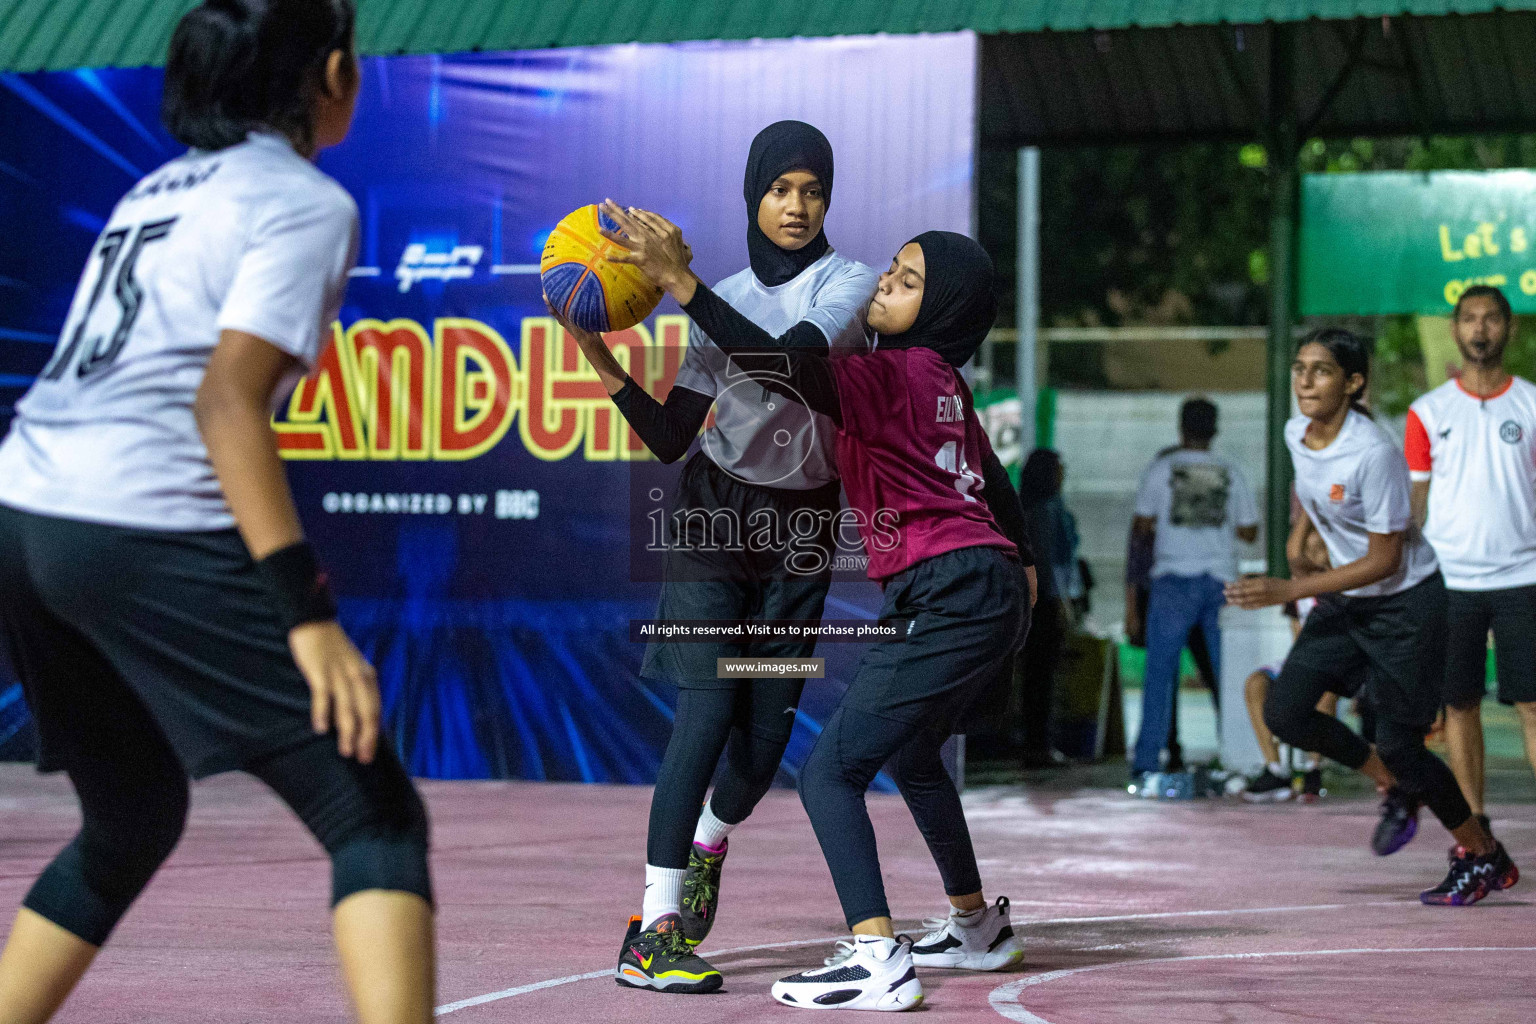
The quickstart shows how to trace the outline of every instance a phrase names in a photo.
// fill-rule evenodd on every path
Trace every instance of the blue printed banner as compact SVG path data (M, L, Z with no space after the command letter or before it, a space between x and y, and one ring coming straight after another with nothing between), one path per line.
M367 59L354 131L319 163L353 194L362 214L361 253L330 348L275 420L305 526L332 572L346 626L379 669L391 732L414 774L455 778L507 777L642 782L652 780L669 730L673 693L638 678L641 646L628 638L628 622L653 616L657 587L630 574L631 473L669 481L678 469L655 464L541 304L537 262L549 230L569 211L606 198L659 211L682 226L704 280L716 281L745 266L747 213L741 186L748 144L762 126L788 116L816 123L832 141L837 163L827 236L842 253L882 268L905 240L926 229L971 230L975 119L975 37L966 34L668 45ZM158 124L161 71L144 69L0 76L0 232L14 243L0 249L0 427L50 352L83 262L112 205L137 178L180 151ZM692 325L668 299L649 320L611 338L636 378L660 398L672 384ZM786 765L797 765L861 652L855 644L826 644L827 680L811 684ZM0 677L0 756L25 754L25 705ZM870 583L837 583L827 609L832 618L873 617L879 594Z

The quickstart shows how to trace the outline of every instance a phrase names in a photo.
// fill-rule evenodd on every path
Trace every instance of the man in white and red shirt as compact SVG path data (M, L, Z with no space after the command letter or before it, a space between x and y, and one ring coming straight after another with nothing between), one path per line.
M1415 400L1408 415L1405 449L1411 474L1413 509L1439 559L1448 592L1448 642L1444 694L1449 762L1472 809L1483 821L1484 763L1480 707L1485 691L1488 633L1494 636L1499 699L1518 708L1528 756L1536 768L1536 385L1504 370L1503 353L1515 326L1508 299L1496 287L1474 286L1464 292L1453 311L1452 332L1464 362L1461 375Z

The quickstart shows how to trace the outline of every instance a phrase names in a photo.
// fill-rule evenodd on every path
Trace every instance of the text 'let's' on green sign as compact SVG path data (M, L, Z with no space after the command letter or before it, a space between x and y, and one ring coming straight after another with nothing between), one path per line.
M1302 315L1403 314L1448 315L1462 291L1475 283L1500 287L1517 312L1536 312L1536 171L1511 170L1482 172L1387 172L1305 175L1303 182L1300 254L1299 310Z

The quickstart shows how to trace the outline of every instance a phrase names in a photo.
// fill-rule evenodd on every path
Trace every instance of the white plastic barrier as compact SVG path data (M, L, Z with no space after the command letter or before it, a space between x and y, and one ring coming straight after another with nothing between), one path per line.
M1250 774L1265 764L1248 715L1244 691L1245 679L1262 666L1278 666L1289 651L1292 641L1289 621L1278 606L1257 610L1245 610L1229 606L1220 612L1221 642L1221 695L1220 756L1224 768Z

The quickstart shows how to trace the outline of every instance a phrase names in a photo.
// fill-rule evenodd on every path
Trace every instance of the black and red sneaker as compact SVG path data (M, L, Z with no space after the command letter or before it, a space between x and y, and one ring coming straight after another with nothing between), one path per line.
M1387 791L1381 805L1381 818L1374 832L1371 846L1377 856L1390 855L1403 847L1416 835L1420 802L1394 786Z
M1450 860L1450 869L1444 881L1434 888L1420 892L1421 903L1428 905L1451 906L1469 906L1479 901L1491 892L1509 888L1518 882L1519 872L1501 844L1496 844L1493 852L1483 856L1474 856L1462 846L1453 849Z
M1493 863L1493 873L1490 883L1490 888L1497 891L1507 889L1515 885L1520 880L1520 872L1501 843L1495 841L1495 850L1490 858Z

